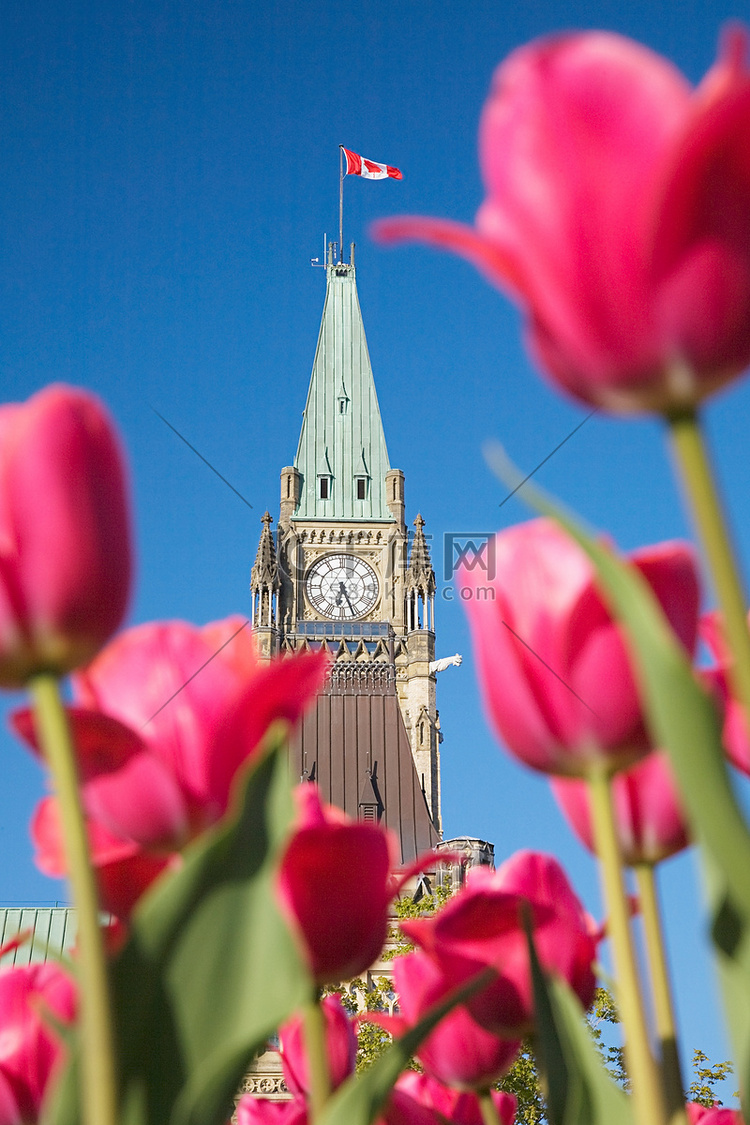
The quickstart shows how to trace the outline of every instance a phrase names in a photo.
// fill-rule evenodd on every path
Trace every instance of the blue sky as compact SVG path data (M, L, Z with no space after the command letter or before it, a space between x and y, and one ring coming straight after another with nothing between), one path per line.
M51 380L90 387L107 401L124 435L133 479L139 569L130 620L180 617L199 622L249 610L249 576L265 507L278 514L278 471L294 457L322 306L325 278L308 263L337 228L338 144L403 169L403 182L346 181L345 241L356 240L359 290L392 466L405 471L408 519L421 511L438 548L445 533L497 530L529 515L517 499L498 509L504 493L485 467L481 450L486 439L500 439L520 466L531 470L583 419L585 412L550 389L531 368L516 311L462 262L418 247L383 252L366 237L372 218L410 211L470 221L482 197L475 152L476 123L494 67L515 45L564 27L603 27L634 36L671 58L696 82L712 62L720 24L739 12L725 4L645 0L507 5L479 0L383 0L369 12L343 0L263 5L242 2L42 0L4 6L0 21L3 174L0 178L0 379L3 400L20 400ZM493 840L499 860L521 846L559 854L592 913L601 914L594 866L567 832L541 778L528 774L499 751L483 719L462 611L439 589L437 654L464 653L464 665L440 675L439 704L443 729L443 808L446 831ZM539 481L626 548L689 534L658 423L595 416L542 468ZM689 856L665 865L662 877L687 1047L699 1046L715 1059L726 1057L703 947L695 863ZM34 763L3 733L4 784L0 793L0 903L49 902L66 893L34 869L25 826L44 783ZM707 421L745 566L750 558L747 437L750 387L741 381L708 406ZM254 506L250 511L156 416L161 412Z

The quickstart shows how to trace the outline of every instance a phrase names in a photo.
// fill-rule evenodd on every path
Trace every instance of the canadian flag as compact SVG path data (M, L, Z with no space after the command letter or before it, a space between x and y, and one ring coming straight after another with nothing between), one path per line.
M346 158L346 174L352 174L371 179L380 179L387 178L402 179L402 173L398 168L384 164L370 161L355 153L341 146Z

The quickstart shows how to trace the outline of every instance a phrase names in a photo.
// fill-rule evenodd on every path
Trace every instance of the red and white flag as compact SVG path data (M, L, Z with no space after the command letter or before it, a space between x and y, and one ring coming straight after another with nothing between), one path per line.
M345 174L353 174L369 179L382 179L387 178L402 179L402 173L398 168L384 164L370 161L342 146L346 161L346 167Z

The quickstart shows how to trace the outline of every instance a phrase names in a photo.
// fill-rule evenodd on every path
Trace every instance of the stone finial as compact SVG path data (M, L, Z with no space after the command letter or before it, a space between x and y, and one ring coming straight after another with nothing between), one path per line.
M262 518L263 529L261 535L254 565L251 572L251 589L253 593L259 592L264 588L270 591L277 591L280 587L279 571L271 526L273 519L267 510Z
M434 593L436 585L434 572L431 562L429 548L423 530L426 523L419 513L414 521L415 530L406 577L406 589L419 590L426 596L430 596Z

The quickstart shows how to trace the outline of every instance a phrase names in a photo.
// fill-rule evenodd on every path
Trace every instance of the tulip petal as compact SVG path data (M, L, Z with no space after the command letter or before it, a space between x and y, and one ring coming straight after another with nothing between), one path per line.
M146 746L136 733L109 715L72 707L68 712L82 786L82 796L86 813L116 837L132 840L146 848L167 846L176 851L185 841L189 825L187 811L179 786L165 766ZM39 753L31 711L20 711L11 716L11 722L18 733Z
M386 244L408 241L424 242L438 248L451 250L468 260L484 273L492 283L509 290L517 295L525 296L522 274L512 257L481 236L471 227L448 220L432 219L415 216L401 216L377 221L370 227L373 240Z
M222 719L207 756L206 771L207 791L218 809L226 809L232 784L238 771L258 747L272 722L282 720L294 725L322 687L330 664L325 653L302 653L285 659L257 664L252 678L244 687L235 704Z

